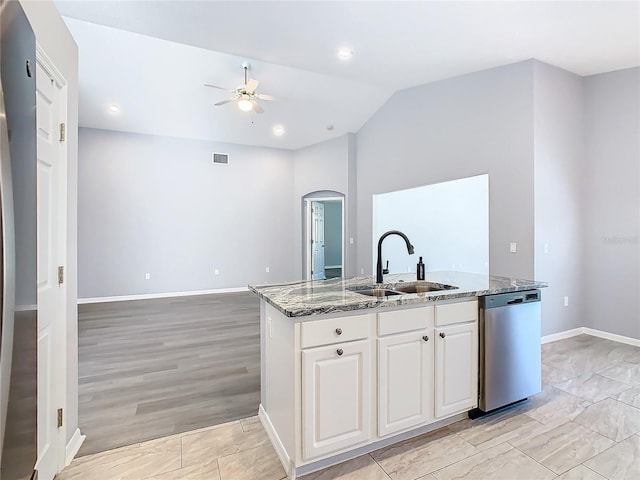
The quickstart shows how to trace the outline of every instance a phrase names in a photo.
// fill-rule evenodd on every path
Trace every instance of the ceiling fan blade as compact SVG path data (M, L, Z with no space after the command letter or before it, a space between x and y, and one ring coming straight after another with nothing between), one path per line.
M256 94L256 97L261 100L274 101L284 100L283 99L282 97L276 97L271 95L265 94Z
M222 87L210 84L204 84L204 86L208 87L222 90L226 91L230 91L229 89Z
M237 97L235 98L228 99L215 103L214 106L220 106L234 101L237 100Z
M259 83L257 80L253 79L249 79L249 80L245 86L245 89L247 93L253 93L257 87Z
M256 112L254 113L260 114L264 112L263 108L260 106L256 100L251 100L252 106L253 104L253 110Z

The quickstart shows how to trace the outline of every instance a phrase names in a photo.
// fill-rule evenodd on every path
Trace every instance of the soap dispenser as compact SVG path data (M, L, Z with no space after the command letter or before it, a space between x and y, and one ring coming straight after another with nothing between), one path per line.
M419 257L419 261L417 264L417 280L425 280L425 265L422 260L422 257Z

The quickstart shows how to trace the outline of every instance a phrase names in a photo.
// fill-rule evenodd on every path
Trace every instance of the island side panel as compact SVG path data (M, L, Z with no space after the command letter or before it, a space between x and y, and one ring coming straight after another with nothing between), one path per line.
M266 364L265 360L266 354L266 337L264 334L266 326L266 303L264 300L260 300L260 380L261 378L260 387L260 403L265 410L267 408L266 393Z
M297 384L295 376L295 323L293 319L287 317L262 300L263 322L264 326L261 332L265 348L264 355L263 376L261 380L264 396L262 400L262 405L268 416L290 460L295 459L295 389Z

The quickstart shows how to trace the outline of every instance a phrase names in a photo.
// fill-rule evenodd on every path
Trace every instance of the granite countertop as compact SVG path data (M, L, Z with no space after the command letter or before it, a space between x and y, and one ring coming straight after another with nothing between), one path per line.
M449 271L427 272L425 281L458 287L458 288L431 292L397 295L381 298L359 294L351 290L363 289L376 283L374 277L362 276L345 279L317 280L278 284L249 285L250 290L288 317L303 317L322 314L415 304L427 304L441 300L488 295L541 288L548 286L545 282L496 276ZM425 283L416 281L415 272L411 274L390 274L385 276L385 281L380 288L392 288L400 283L407 285Z

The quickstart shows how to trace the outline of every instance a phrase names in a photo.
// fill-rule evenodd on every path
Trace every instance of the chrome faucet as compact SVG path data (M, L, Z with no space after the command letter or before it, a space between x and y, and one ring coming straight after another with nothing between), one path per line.
M405 234L399 231L395 230L391 230L383 234L378 241L377 258L376 283L380 284L383 283L382 253L382 243L385 238L391 235L398 235L402 237L406 242L407 250L410 255L414 253L414 248Z

